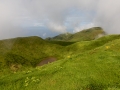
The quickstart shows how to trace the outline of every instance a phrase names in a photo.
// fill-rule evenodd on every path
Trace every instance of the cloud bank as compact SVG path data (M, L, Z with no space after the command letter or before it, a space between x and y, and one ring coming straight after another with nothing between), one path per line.
M120 6L120 1L118 0L113 0L115 1L111 0L105 0L107 1L102 0L99 0L97 9L96 10L97 14L95 18L95 23L100 26L104 28L105 31L109 34L115 34L120 33L120 24L119 26L120 22L120 10L119 12Z
M67 26L72 27L74 31L75 30L78 31L87 27L94 26L99 26L103 28L107 33L111 34L116 33L120 33L120 29L119 31L120 25L119 26L120 20L120 1L118 0L74 0L0 0L0 39L5 38L15 37L24 35L24 31L25 33L23 26L26 25L30 26L32 22L36 22L32 24L34 25L32 26L45 26L49 29L53 31L60 32L66 32L68 27ZM79 17L77 16L81 17L79 19L75 19L72 17ZM84 23L87 22L88 24L82 26L82 23ZM81 12L80 13L76 13L75 9L76 10ZM68 17L70 17L68 21L67 20ZM74 16L71 15L74 14ZM71 12L72 10L72 14ZM91 24L92 22L92 26Z

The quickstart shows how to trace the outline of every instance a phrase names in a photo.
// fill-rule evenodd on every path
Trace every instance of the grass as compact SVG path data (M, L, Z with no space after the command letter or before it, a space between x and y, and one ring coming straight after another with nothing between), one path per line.
M12 73L1 75L0 80L0 90L120 90L120 48L119 50L120 44L120 35L109 35L96 40L90 41L84 41L78 42L68 45L62 46L64 45L50 43L45 41L45 42L40 39L42 42L47 43L47 47L45 43L44 45L45 47L50 49L53 48L54 50L59 50L55 52L57 53L56 54L61 55L61 59L58 60L53 63L39 67L23 66L27 68L25 68L20 71ZM19 43L20 46L17 45L19 44L17 43L14 44L18 47L22 46L23 47L21 43ZM14 48L10 49L14 51L10 51L15 53L16 49ZM48 49L48 53L50 52L54 53L53 50L49 51ZM35 52L35 51L31 49L28 47L31 51L31 52ZM55 49L51 46L57 47ZM23 46L24 44L26 42L23 42ZM8 71L7 69L6 71L2 71L4 72ZM17 57L20 58L22 61L21 57ZM26 40L28 41L28 37ZM38 45L40 45L38 41ZM43 48L40 50L44 50ZM3 58L5 57L0 57Z
M57 44L62 46L66 46L74 44L76 42L72 42L60 41L51 41L47 40L47 42L54 44Z
M93 27L95 28L86 29L81 31L74 34L72 35L74 36L71 36L69 41L88 41L93 40L100 37L99 36L99 35L103 35L104 37L105 33L102 28L98 27Z
M46 57L53 56L57 57L58 59L62 57L62 54L59 54L59 50L60 48L61 50L62 46L53 44L51 44L43 40L38 37L27 37L23 38L18 38L9 40L5 40L0 42L1 46L0 47L1 51L0 49L1 53L0 52L1 60L2 61L6 62L7 65L9 65L13 63L11 62L20 64L24 65L27 65L34 66L44 58ZM5 43L9 43L8 42L12 43L11 47L9 48L8 49L9 45ZM52 51L54 50L55 52ZM57 49L58 47L59 49Z

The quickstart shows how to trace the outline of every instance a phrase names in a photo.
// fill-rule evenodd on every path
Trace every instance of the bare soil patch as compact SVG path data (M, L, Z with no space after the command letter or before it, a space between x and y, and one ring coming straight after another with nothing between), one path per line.
M48 57L44 59L38 64L37 65L37 66L41 66L45 64L51 63L57 60L57 58L53 57Z

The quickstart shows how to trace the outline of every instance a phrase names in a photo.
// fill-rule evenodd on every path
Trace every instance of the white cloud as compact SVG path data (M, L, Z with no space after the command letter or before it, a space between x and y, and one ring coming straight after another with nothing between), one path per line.
M61 32L62 33L66 32L66 27L56 23L49 23L48 27L49 27L50 30L57 32Z
M75 27L73 31L74 33L77 32L82 31L80 30L87 29L93 27L95 27L95 24L94 23L90 23L88 24L82 25L78 27Z
M120 33L120 28L119 30L120 26L119 23L120 25L120 0L109 0L103 1L105 0L99 0L98 7L96 9L97 14L95 18L95 23L100 26L105 30L106 30L107 33L114 34L112 33L116 34L114 33Z

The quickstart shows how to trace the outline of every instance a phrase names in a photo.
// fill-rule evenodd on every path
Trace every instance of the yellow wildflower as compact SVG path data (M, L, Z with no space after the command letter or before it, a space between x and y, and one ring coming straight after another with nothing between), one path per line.
M109 49L110 47L111 46L106 46L106 49Z
M69 58L70 58L70 56L66 56Z

